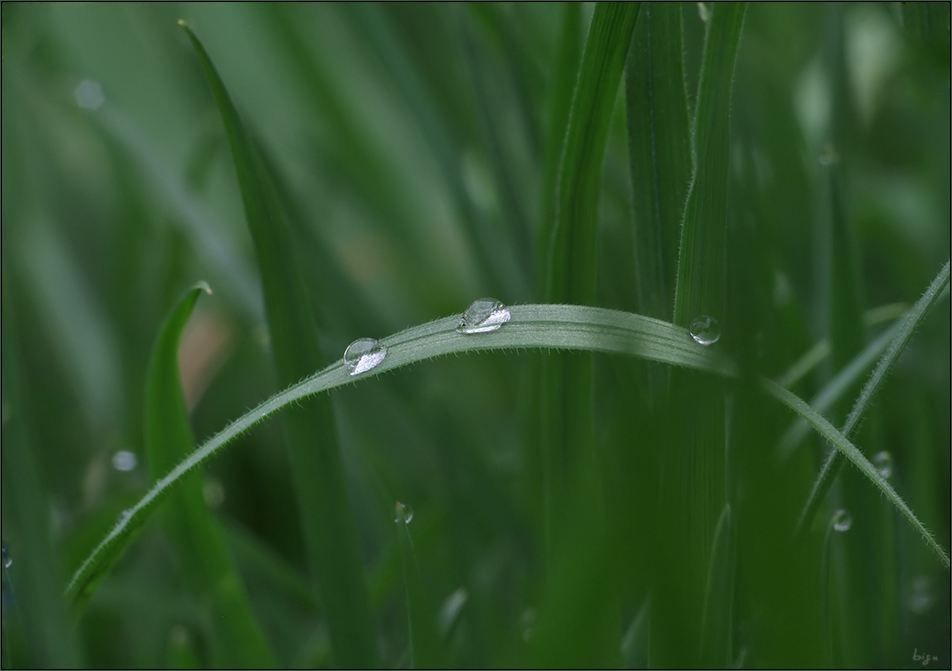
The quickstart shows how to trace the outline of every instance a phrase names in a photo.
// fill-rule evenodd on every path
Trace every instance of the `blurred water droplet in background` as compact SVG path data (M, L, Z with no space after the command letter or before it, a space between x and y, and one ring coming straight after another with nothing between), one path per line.
M115 469L119 471L126 472L134 470L136 467L138 462L137 457L133 452L126 450L121 450L114 453L112 457L112 464Z
M92 110L96 110L101 107L105 100L105 96L102 87L98 81L86 79L81 82L74 91L74 96L77 103L81 108Z
M840 509L835 512L832 519L832 525L834 530L840 532L848 531L851 527L852 523L852 515L846 510Z

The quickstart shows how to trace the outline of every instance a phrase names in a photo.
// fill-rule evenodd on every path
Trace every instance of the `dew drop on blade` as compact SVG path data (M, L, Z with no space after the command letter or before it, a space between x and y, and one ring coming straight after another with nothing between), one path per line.
M833 516L832 523L833 528L835 531L842 532L848 531L851 527L852 523L852 515L846 510L840 509L835 512Z
M131 509L125 509L119 513L117 519L117 523L121 525L130 517L131 513Z
M717 342L721 334L720 328L719 324L715 318L707 315L702 315L697 317L691 322L690 329L690 333L693 339L701 345L708 346Z
M401 523L409 524L413 518L413 511L411 507L402 503L397 500L395 508L395 517L394 519L395 523Z
M13 565L13 560L5 544L2 547L2 564L4 568L9 568Z
M353 341L345 350L343 359L345 367L351 376L357 375L368 371L379 365L386 358L387 348L377 340L368 338L364 338Z
M495 331L511 319L510 311L503 303L492 298L482 298L473 302L461 316L457 330L461 334L475 334Z
M891 478L893 471L893 459L891 455L888 451L881 451L872 457L872 462L879 474L884 478Z

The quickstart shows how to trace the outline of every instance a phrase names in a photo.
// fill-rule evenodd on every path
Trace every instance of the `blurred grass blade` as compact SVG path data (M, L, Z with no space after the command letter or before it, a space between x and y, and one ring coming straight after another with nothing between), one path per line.
M375 666L377 657L365 587L330 401L321 399L287 413L288 438L297 493L312 570L325 609L336 662L343 666ZM203 46L184 23L180 22L197 52L216 101L232 151L247 218L260 267L274 359L280 383L288 386L321 366L317 334L308 306L308 301L295 258L296 251L273 186L227 92Z
M442 640L437 627L436 615L428 596L421 573L409 528L413 513L405 504L397 502L395 510L395 520L401 557L408 619L411 668L443 668L446 664Z
M5 666L15 659L30 659L36 667L77 668L81 663L66 608L61 597L61 570L50 532L50 501L42 484L42 470L37 460L39 454L31 438L28 420L31 410L22 370L23 351L19 344L20 327L14 308L8 249L4 244L2 251L2 318L3 326L0 395L2 402L2 446L4 525L3 565L0 569L3 573L3 661ZM12 628L11 606L23 620L27 635L19 640L11 637L8 627ZM14 641L30 641L33 654L15 656ZM17 536L19 542L8 548L5 544ZM12 582L14 591L7 592Z
M701 653L702 659L711 660L719 667L726 668L731 664L732 656L733 620L732 621L734 563L731 506L726 504L721 514L716 528L706 590L702 624Z
M950 279L950 263L946 262L931 284L902 321L898 325L897 331L890 341L889 345L854 404L843 427L842 434L849 439L872 398L909 342L917 326L949 285ZM843 456L836 450L826 460L809 496L798 526L801 532L809 528L813 519L842 465Z
M490 287L490 294L518 297L528 294L528 277L516 261L513 247L501 233L493 228L476 206L466 188L459 153L444 115L440 114L432 93L426 86L417 68L413 66L406 49L386 11L375 11L372 5L356 2L347 9L353 12L379 55L381 62L403 94L420 127L427 130L424 137L428 141L456 203L463 229L476 256L483 285Z
M193 593L200 595L211 605L214 655L218 665L270 668L275 666L274 656L256 619L239 575L227 548L220 528L211 515L204 500L201 475L197 472L183 479L163 511L165 527L174 545ZM188 291L162 325L153 350L147 389L145 421L145 448L152 476L158 478L172 470L176 464L195 449L179 380L178 357L179 340L197 299L202 292L211 293L207 285L202 282Z
M949 556L930 532L922 524L889 483L853 444L827 420L816 412L803 400L769 380L763 380L763 385L766 391L809 422L819 434L825 438L841 453L848 459L883 493L918 532L929 547L936 553L944 567L949 568L950 564Z
M659 510L664 511L665 522L657 525L659 557L653 577L651 664L664 667L718 666L715 647L702 645L705 596L709 584L726 584L733 569L713 560L718 521L728 501L726 460L725 389L723 381L694 375L689 371L680 370L672 372L669 399L670 407L692 420L670 424L661 459ZM718 321L721 341L713 347L729 347L739 339L725 319L727 225L731 127L730 108L735 62L747 4L722 2L712 5L706 31L693 130L695 161L683 213L675 292L674 323L685 327L704 315ZM715 577L708 576L711 569L728 572Z
M645 3L637 22L626 69L626 86L628 137L635 223L635 267L637 286L638 312L661 319L670 319L677 254L677 243L685 200L692 173L691 134L684 81L681 3Z

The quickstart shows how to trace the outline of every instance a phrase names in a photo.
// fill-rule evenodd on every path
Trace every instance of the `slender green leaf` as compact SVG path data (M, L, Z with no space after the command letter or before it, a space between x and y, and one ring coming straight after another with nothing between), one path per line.
M660 319L670 318L676 264L677 244L685 201L692 172L691 138L684 78L680 3L646 3L637 22L626 69L626 87L629 154L633 192L635 243L635 264L639 312Z
M287 413L287 427L296 487L313 574L327 615L336 662L348 666L374 666L376 653L364 581L330 403L325 398ZM247 219L258 257L276 368L281 382L287 386L320 366L317 332L309 312L303 308L309 304L295 258L295 248L274 187L207 52L189 28L181 23L197 52L216 101L232 151Z
M600 308L551 305L526 305L511 307L512 320L497 332L475 336L457 333L458 316L449 317L411 328L382 340L388 351L384 360L356 379L363 380L421 361L453 353L534 348L573 349L632 355L651 360L727 375L733 375L732 367L710 350L696 345L685 329L647 317ZM355 378L347 373L342 361L338 361L265 401L226 427L199 447L156 484L116 525L76 571L67 590L72 599L88 588L91 581L103 575L112 555L123 551L156 505L166 497L178 481L247 430L280 410L305 398L355 382ZM763 383L782 391L781 400L810 422L823 436L830 432L822 419L800 399L770 381Z
M395 508L395 520L402 564L409 632L410 658L410 668L440 668L446 665L442 641L437 625L436 616L425 587L408 525L413 515L412 510L398 501Z
M716 528L706 588L702 625L701 654L703 659L714 661L724 669L731 665L732 638L733 582L734 569L732 521L730 504L725 504Z
M560 163L558 184L555 196L554 222L548 244L546 295L547 301L592 305L595 299L598 204L604 155L610 122L633 29L640 7L640 3L596 4L573 97ZM546 542L551 556L562 503L558 500L578 482L590 482L596 468L594 446L592 357L586 354L543 359L541 374L540 437L543 465L543 514ZM593 497L582 497L591 504Z
M767 392L808 421L813 428L833 445L839 453L849 460L883 493L918 532L947 569L950 565L949 556L932 535L920 522L912 511L895 491L891 485L853 444L827 420L816 412L803 400L769 380L764 380L763 385Z
M904 320L898 324L897 331L890 340L889 345L854 404L844 425L842 432L847 438L852 434L873 396L878 390L910 340L915 330L928 311L936 302L950 282L950 262L946 263L926 291L909 312ZM837 451L830 454L823 466L806 503L799 525L801 532L808 528L842 465L843 456Z
M671 379L669 405L693 420L670 424L661 460L660 505L668 522L658 526L658 538L654 541L660 552L654 577L651 664L662 666L718 665L717 657L707 658L703 656L724 651L702 644L705 594L709 583L722 584L729 580L728 574L709 578L717 526L727 500L725 401L726 393L722 380L697 377L686 371L675 371ZM713 4L707 25L693 128L695 162L683 214L675 291L674 322L685 327L705 315L724 325L723 340L712 347L723 347L731 335L725 319L728 203L728 179L730 172L730 107L734 69L746 3L722 3ZM731 571L730 567L714 562L716 570Z
M212 517L204 500L202 480L198 472L184 479L165 506L164 517L165 526L175 546L193 591L207 599L211 610L215 653L218 664L225 666L251 665L262 668L275 666L274 656L257 621L237 570L225 544L221 529ZM151 361L145 412L145 447L151 473L156 479L168 472L195 448L188 420L178 374L178 341L201 292L211 293L207 285L202 283L189 290L166 319L157 337Z

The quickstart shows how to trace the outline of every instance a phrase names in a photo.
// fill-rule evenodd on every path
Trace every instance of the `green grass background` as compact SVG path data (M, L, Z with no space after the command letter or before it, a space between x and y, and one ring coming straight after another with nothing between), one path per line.
M789 388L808 402L889 325L864 318L873 307L914 303L950 257L949 9L945 3L705 5L706 24L696 3L628 9L546 4L398 5L2 4L2 539L12 563L3 569L3 667L427 666L596 665L877 666L917 668L950 664L949 572L910 526L852 465L846 464L805 535L794 537L795 526L829 448L812 433L785 459L779 446L795 416L764 395L753 375L777 379L818 342L830 353ZM81 608L63 598L68 579L116 522L187 449L190 431L199 443L272 394L339 357L352 339L384 336L455 313L483 295L510 303L574 302L649 315L685 326L696 310L720 313L720 350L741 365L737 382L610 354L501 351L427 360L302 403L242 435L161 507ZM895 464L890 482L947 552L950 545L949 300L937 301L850 436L868 458L888 450ZM202 42L240 118L253 176L236 177L235 146L181 18ZM840 428L869 373L864 373L823 414ZM242 179L257 189L274 243L261 242ZM152 439L178 435L179 454L155 474ZM854 525L842 535L826 531L837 508L849 509ZM183 307L182 295L202 279L215 292ZM135 470L117 471L112 456L123 449L139 456ZM183 399L170 377L177 327ZM704 52L714 92L698 102ZM394 525L396 501L412 506L413 522ZM734 64L729 39L734 12L742 21ZM152 357L161 329L167 357Z

